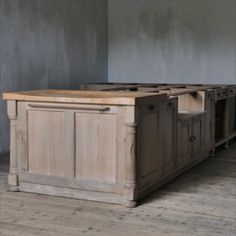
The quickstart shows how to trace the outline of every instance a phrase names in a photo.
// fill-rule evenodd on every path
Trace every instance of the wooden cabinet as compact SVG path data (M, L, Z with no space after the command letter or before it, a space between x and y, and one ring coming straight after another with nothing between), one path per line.
M204 152L204 118L204 113L195 114L191 113L190 114L186 113L181 113L180 115L179 113L178 130L178 141L177 152L177 164L178 168L180 168L186 166L192 162L194 162L200 158Z
M119 90L116 92L51 90L4 94L4 98L8 100L8 114L11 121L11 150L9 184L17 187L21 191L40 193L98 201L122 204L128 207L134 207L138 200L187 169L196 164L208 156L215 143L215 137L221 137L228 133L234 135L234 129L236 132L235 116L229 116L231 111L235 115L236 89L231 87L226 93L224 89L217 94L215 90L210 89L196 90L181 88L169 88L170 95L162 94L165 86L155 86L150 89L146 87L134 85L120 87L120 85L110 84L108 89ZM132 90L136 92L124 92L119 89ZM101 85L97 89L106 89L106 85ZM139 89L150 92L140 92ZM225 99L230 93L230 98Z
M218 88L214 90L215 94L215 102L216 100L215 107L215 143L214 147L216 148L224 143L226 148L230 147L229 146L229 142L232 138L236 137L235 114L235 105L236 89L236 85L231 85L233 86L226 86L222 88Z
M164 171L175 165L171 163L175 159L171 155L165 160L163 155L162 130L167 131L164 144L168 146L167 139L173 134L173 129L166 130L167 126L162 126L163 119L166 113L169 117L167 125L174 126L174 119L172 115L176 110L173 100L168 101L167 95L156 95L132 93L119 93L85 92L36 91L22 94L7 95L14 96L16 100L8 102L9 119L14 120L12 127L11 146L12 153L11 160L11 172L9 176L9 183L18 186L21 191L54 195L121 204L128 207L134 207L139 199L149 193L165 176ZM169 144L174 148L174 137Z

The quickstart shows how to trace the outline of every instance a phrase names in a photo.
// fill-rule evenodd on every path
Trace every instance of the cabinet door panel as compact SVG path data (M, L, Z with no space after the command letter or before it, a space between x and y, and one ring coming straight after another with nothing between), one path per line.
M138 173L140 185L141 188L151 183L157 179L161 176L161 155L162 153L160 145L160 133L159 120L160 122L159 112L155 112L157 113L152 113L146 114L140 117L138 124L138 143L137 147L138 163Z
M177 162L178 168L182 167L182 166L186 165L190 162L192 149L191 148L191 144L189 139L190 139L192 131L191 124L191 120L186 120L182 121L179 121L178 124L178 136L177 143L178 143L177 147L178 149L177 154L178 158Z
M192 152L193 158L195 158L199 156L202 152L203 151L204 135L204 129L203 116L198 116L200 117L193 118L193 124L192 122L193 128L192 126L194 141L192 143Z
M64 112L40 111L28 111L28 152L29 156L28 169L29 173L46 175L63 177L69 175L68 170L69 172L68 162L65 156L65 149L64 145L65 135L65 129Z
M76 113L76 135L75 133L76 141L76 177L80 183L80 181L89 183L101 181L108 182L114 182L115 184L116 178L116 116L111 114L98 114L80 113Z

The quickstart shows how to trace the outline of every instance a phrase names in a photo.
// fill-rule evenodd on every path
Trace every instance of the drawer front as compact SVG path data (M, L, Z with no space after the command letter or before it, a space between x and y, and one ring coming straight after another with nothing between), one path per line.
M235 96L236 96L236 86L233 86L229 88L228 91L230 97Z
M228 97L228 91L229 93L228 88L223 88L221 89L217 89L216 92L216 99L219 100L224 99Z
M212 99L214 99L214 92L211 90L207 91L205 91L205 98L209 100Z

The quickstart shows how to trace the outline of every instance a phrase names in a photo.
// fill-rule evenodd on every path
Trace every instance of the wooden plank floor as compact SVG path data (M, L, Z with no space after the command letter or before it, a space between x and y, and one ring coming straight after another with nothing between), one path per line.
M134 209L126 209L120 206L109 204L100 203L34 194L7 192L8 155L4 155L0 157L0 236L33 236L37 235L76 236L84 235L93 236L145 236L191 236L195 235L208 236L236 236L236 143L233 143L231 149L220 151L215 158L209 158L201 164L154 193L143 201L141 206Z

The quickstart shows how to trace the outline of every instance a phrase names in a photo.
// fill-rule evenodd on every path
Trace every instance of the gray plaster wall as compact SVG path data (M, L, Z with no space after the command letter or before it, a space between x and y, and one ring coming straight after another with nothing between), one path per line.
M4 0L0 0L0 93L7 91L53 88L74 89L78 88L80 83L97 82L107 82L107 0ZM9 124L6 113L6 103L0 100L0 153L9 150Z
M109 82L139 82L162 83L232 83L236 84L236 0L109 0L109 58L108 62L109 66Z

